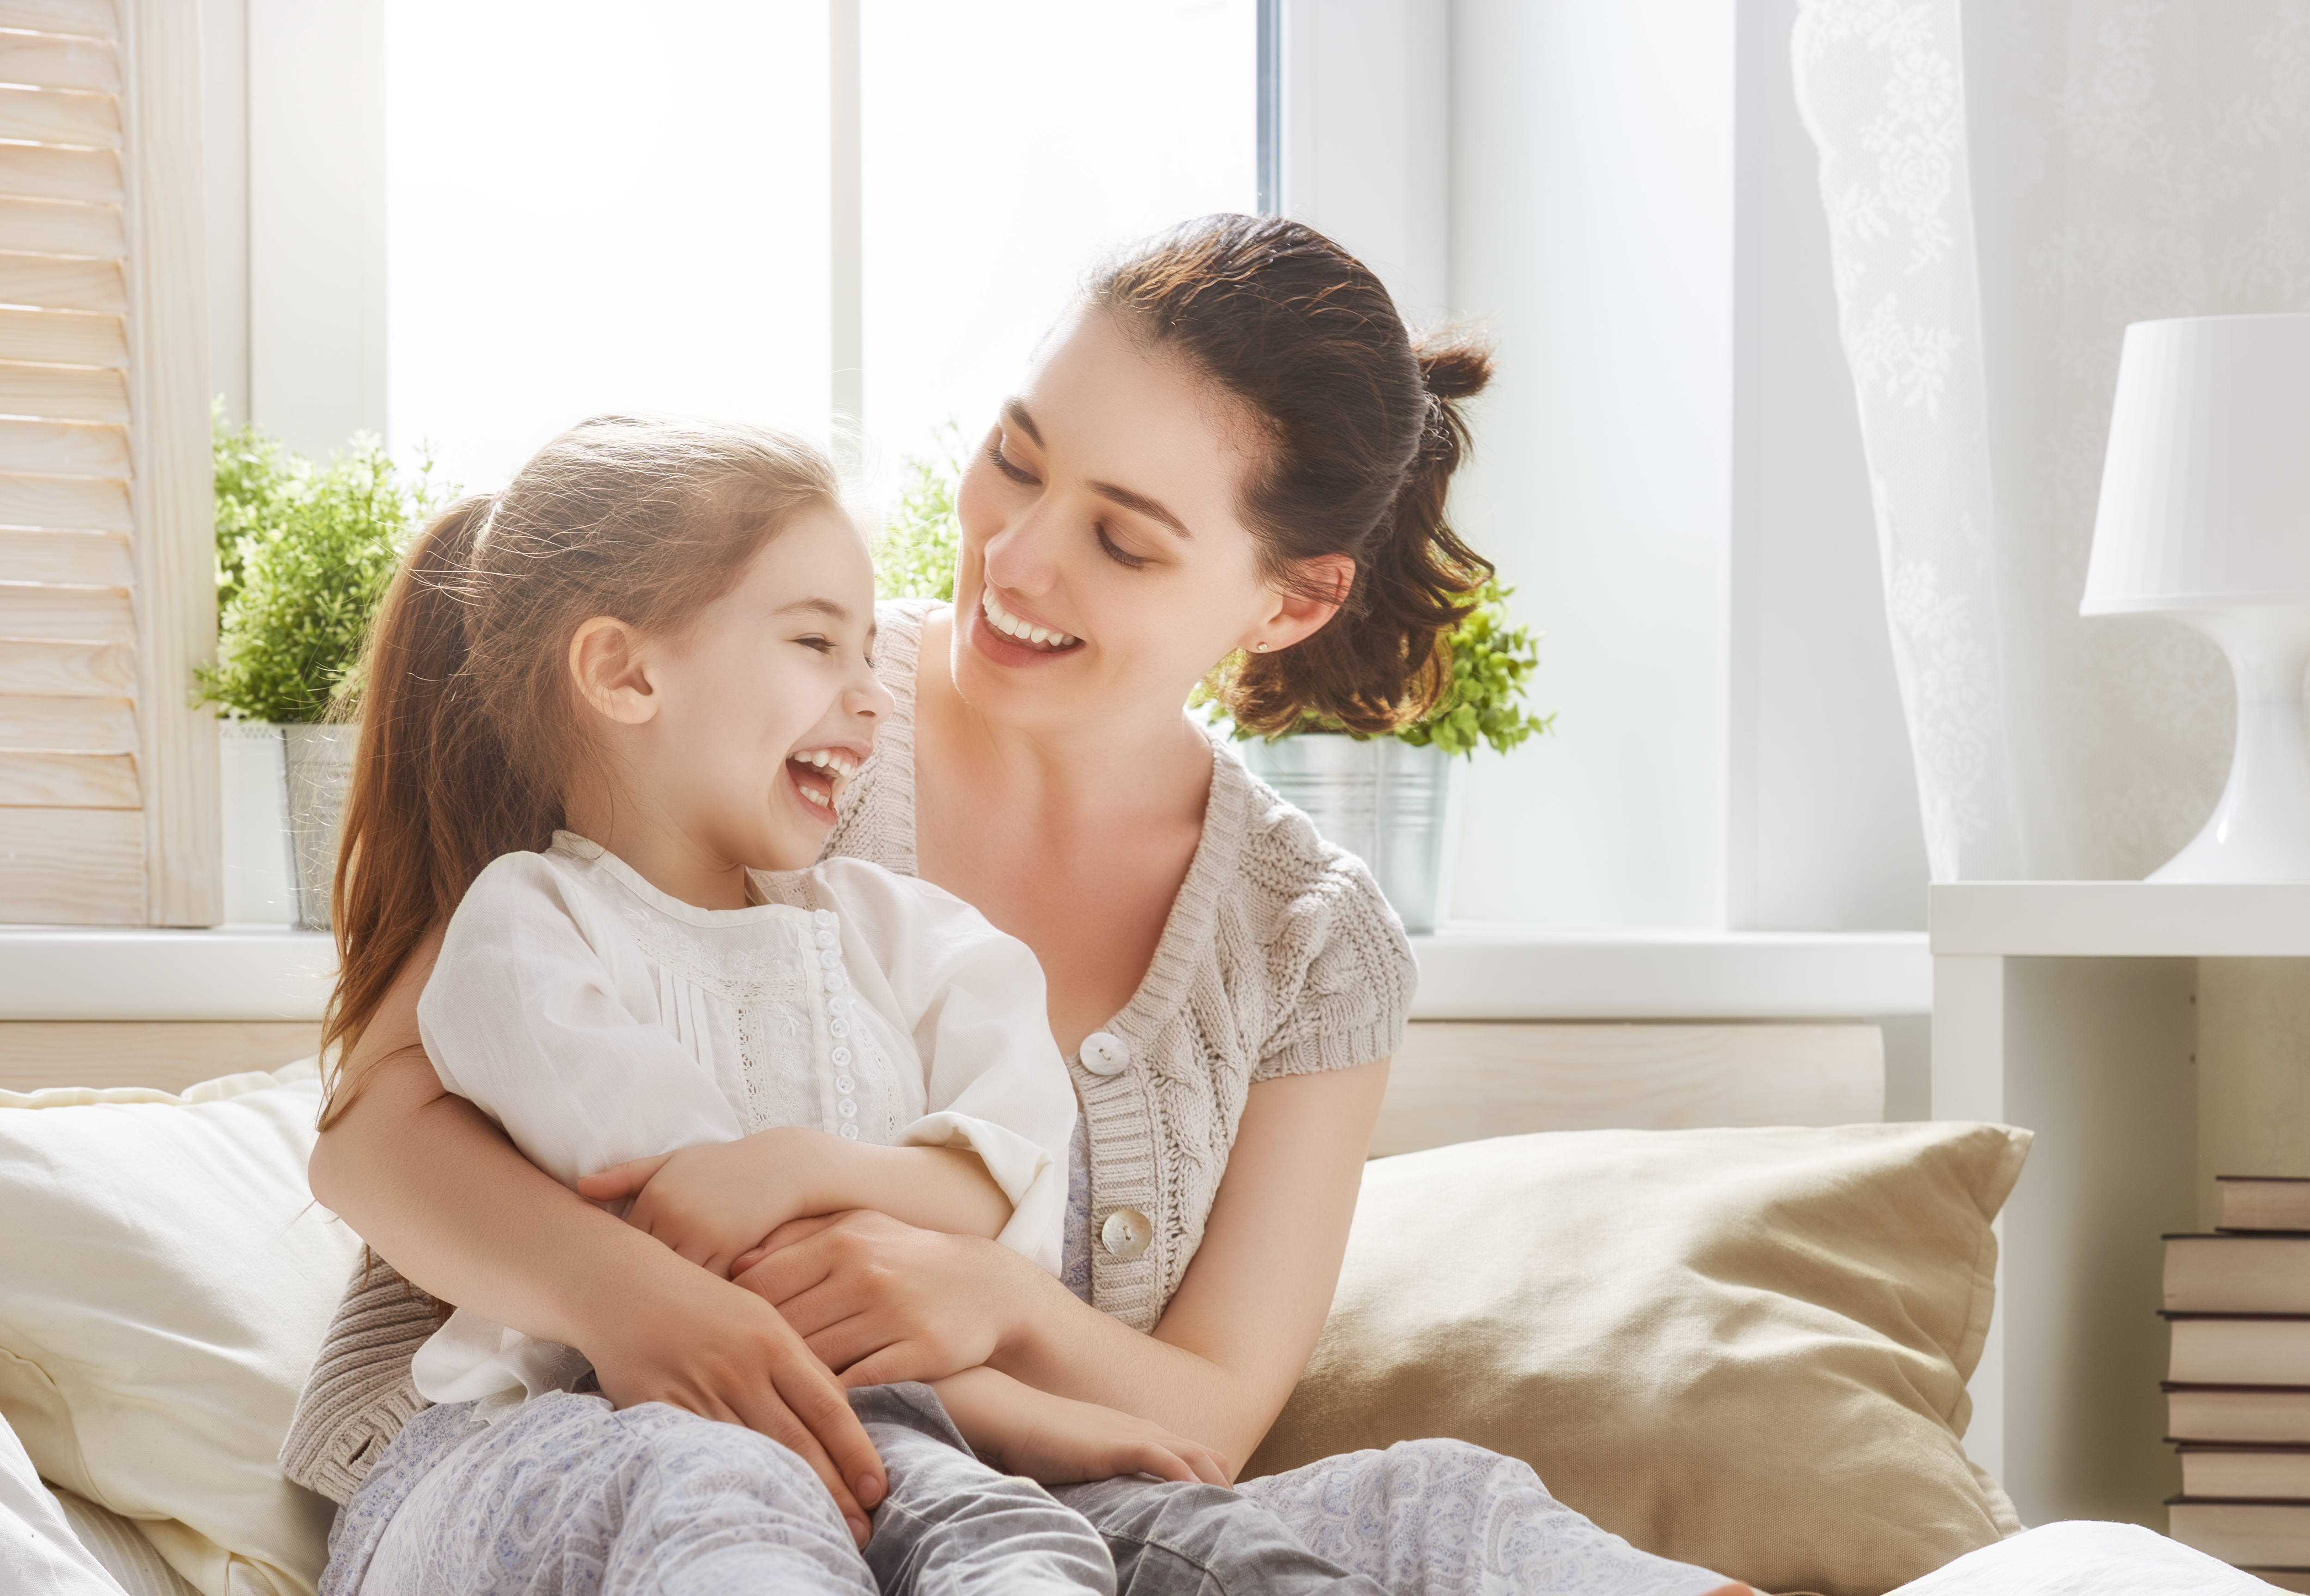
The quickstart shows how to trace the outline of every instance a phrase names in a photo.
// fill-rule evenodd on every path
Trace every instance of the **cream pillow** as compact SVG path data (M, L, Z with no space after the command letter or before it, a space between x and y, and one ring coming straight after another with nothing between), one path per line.
M2003 1491L1968 1464L1959 1441L1970 1410L1964 1383L1980 1355L1992 1307L1995 1244L1990 1225L2020 1171L2030 1133L1997 1125L1940 1123L1835 1128L1563 1132L1502 1138L1377 1160L1367 1166L1341 1283L1314 1361L1245 1475L1280 1472L1327 1455L1428 1436L1456 1436L1529 1461L1555 1496L1642 1548L1772 1590L1844 1595L1887 1591L2019 1528Z
M310 1596L325 1561L332 1505L285 1480L274 1459L296 1396L360 1245L349 1230L311 1202L305 1178L320 1091L312 1064L203 1083L179 1096L134 1089L0 1094L0 1411L45 1479L135 1521L178 1571L207 1596Z

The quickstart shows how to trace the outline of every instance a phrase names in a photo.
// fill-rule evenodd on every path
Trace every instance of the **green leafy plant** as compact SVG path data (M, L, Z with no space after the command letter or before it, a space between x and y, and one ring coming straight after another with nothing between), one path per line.
M252 719L288 723L317 722L358 689L352 680L366 636L409 535L451 496L431 481L430 460L411 473L399 473L374 437L357 436L349 450L317 467L254 426L229 427L219 412L213 426L220 625L219 659L198 672L199 698Z
M1426 716L1387 734L1411 746L1436 746L1448 755L1471 757L1481 744L1506 753L1533 735L1551 731L1555 716L1532 716L1523 706L1528 681L1538 664L1538 635L1509 620L1506 602L1515 591L1489 579L1474 594L1475 606L1448 638L1453 681ZM1243 657L1236 655L1191 695L1190 707L1202 709L1215 725L1228 719L1218 696L1218 686ZM1310 733L1346 734L1364 742L1369 734L1351 732L1336 720L1311 714L1265 741ZM1236 726L1232 734L1239 741L1251 741L1261 734Z
M960 536L954 499L960 474L956 425L951 421L938 430L943 449L941 457L905 456L901 466L902 488L897 503L874 542L873 552L879 596L886 598L916 597L951 603L954 595L954 573Z
M1472 756L1481 742L1504 754L1535 734L1550 731L1555 716L1534 717L1523 707L1528 682L1538 664L1538 637L1527 628L1510 622L1506 602L1515 591L1489 579L1476 595L1477 604L1449 637L1453 682L1429 715L1395 733L1399 740L1414 746L1434 745L1449 755Z

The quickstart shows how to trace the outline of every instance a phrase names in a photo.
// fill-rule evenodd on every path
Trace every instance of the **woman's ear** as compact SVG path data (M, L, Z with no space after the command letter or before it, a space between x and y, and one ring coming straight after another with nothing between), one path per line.
M1357 563L1346 555L1324 555L1307 559L1297 566L1295 583L1288 589L1272 591L1269 612L1241 646L1250 653L1277 653L1307 638L1327 623L1350 595Z
M568 664L583 701L615 723L638 725L655 718L661 703L648 677L640 636L627 622L599 615L582 623L571 638Z

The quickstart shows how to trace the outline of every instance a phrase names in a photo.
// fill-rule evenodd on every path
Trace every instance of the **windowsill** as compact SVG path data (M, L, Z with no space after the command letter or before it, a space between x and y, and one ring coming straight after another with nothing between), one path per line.
M200 930L0 926L0 1020L319 1020L336 965L332 938L326 932L299 931L285 925L256 924Z
M1858 1019L1929 1013L1932 967L1924 932L1767 932L1669 929L1590 929L1477 922L1413 940L1422 975L1414 1019L1659 1020ZM208 930L0 927L0 1020L317 1020L326 998L334 962L329 936L276 925L239 925Z
M1775 932L1673 928L1585 928L1465 922L1412 940L1422 978L1411 1013L1414 1019L1577 1019L1716 1020L1867 1019L1931 1013L1932 967L1924 932Z

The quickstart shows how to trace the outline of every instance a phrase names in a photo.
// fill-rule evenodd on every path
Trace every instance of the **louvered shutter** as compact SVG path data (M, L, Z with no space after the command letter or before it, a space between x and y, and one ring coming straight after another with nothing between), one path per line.
M182 0L0 0L0 923L212 924L221 911L216 731L211 715L191 707L192 667L213 650L215 623L208 468L205 301L202 265L197 10Z

